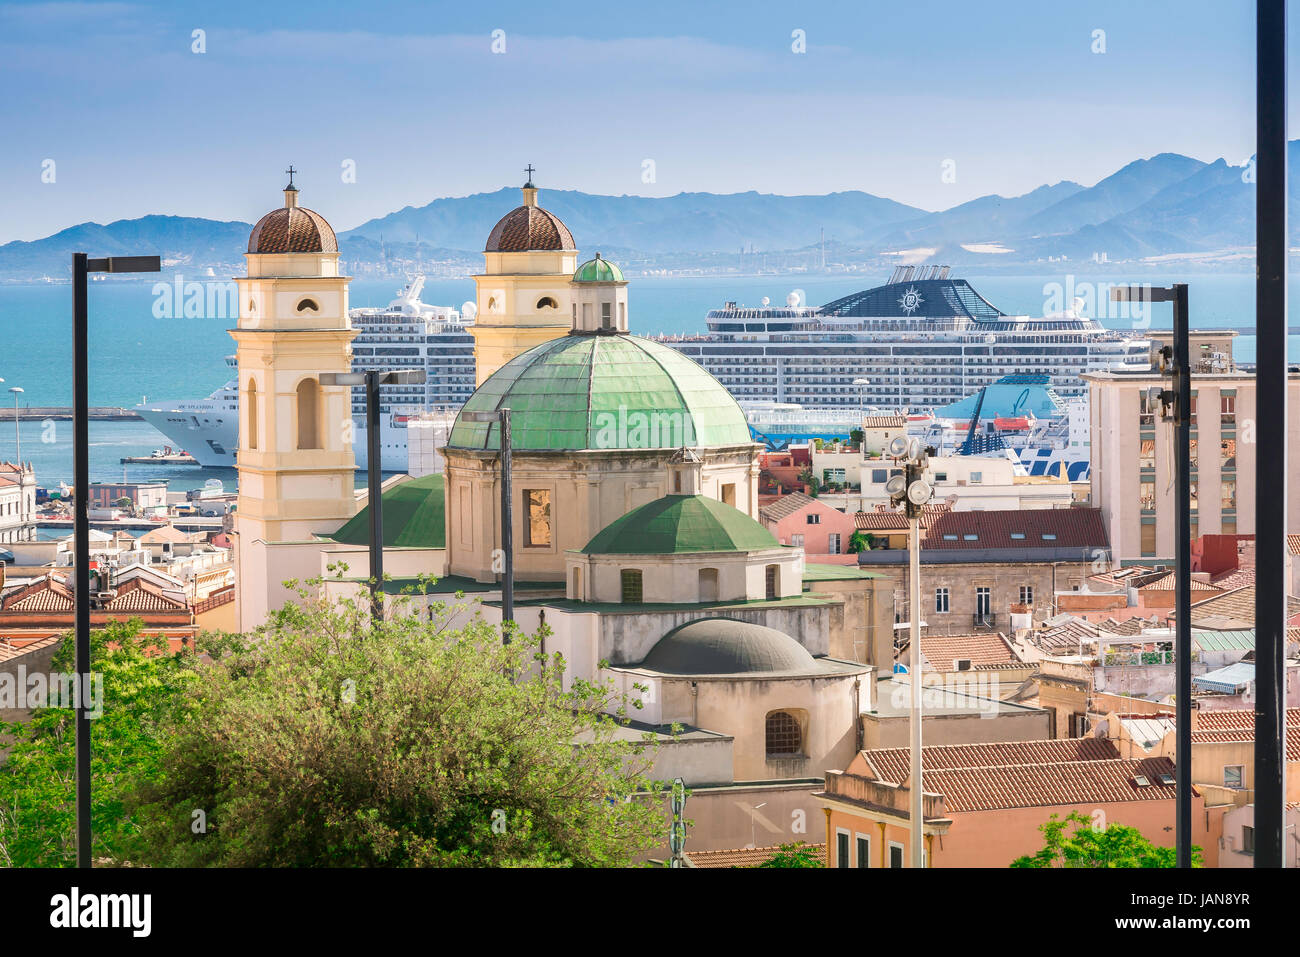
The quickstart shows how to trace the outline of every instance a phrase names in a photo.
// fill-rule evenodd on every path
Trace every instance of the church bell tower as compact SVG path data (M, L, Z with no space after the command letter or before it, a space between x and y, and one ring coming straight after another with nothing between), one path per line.
M321 373L351 371L350 343L355 335L348 318L348 277L340 275L336 234L322 215L300 206L291 166L283 206L266 214L251 231L246 257L248 276L236 279L240 298L237 328L230 332L237 345L239 388L238 506L235 527L237 574L237 625L243 631L263 623L268 612L297 597L280 584L287 579L319 576L319 550L295 550L291 544L309 542L315 534L333 532L356 512L350 392L346 387L324 387L319 380Z
M485 273L475 276L477 313L472 329L475 341L476 387L509 360L531 348L568 333L572 325L573 306L569 282L576 266L577 252L571 232L559 218L536 203L538 190L531 181L532 167L527 168L528 178L522 189L523 204L505 215L493 228L485 245Z

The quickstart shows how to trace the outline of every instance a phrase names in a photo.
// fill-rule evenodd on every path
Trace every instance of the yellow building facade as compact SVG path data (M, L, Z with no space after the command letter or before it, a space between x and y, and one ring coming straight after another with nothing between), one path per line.
M237 579L236 622L241 631L257 627L270 611L295 597L281 582L297 576L297 569L285 565L283 544L313 542L313 535L335 530L356 511L349 389L320 385L320 373L350 371L352 331L348 317L348 277L340 275L336 234L322 216L297 204L298 190L291 184L285 191L285 205L265 215L252 230L246 256L247 276L237 279L240 302L237 328L229 332L236 342L239 386L238 504L235 529Z

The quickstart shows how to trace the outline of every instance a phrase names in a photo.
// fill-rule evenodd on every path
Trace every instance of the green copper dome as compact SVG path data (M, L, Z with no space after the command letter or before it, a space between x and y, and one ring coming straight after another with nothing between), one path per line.
M602 259L598 252L595 258L580 265L573 275L573 282L601 283L616 282L624 282L625 280L620 268L615 263Z
M491 412L507 406L511 409L512 448L519 451L569 451L733 446L753 443L743 412L723 386L698 363L657 342L628 335L569 334L542 344L515 357L490 376L466 402L453 427L447 446L454 449L499 450L499 423L467 421L466 412Z
M581 551L587 554L672 554L698 552L752 551L779 547L779 543L767 529L743 512L716 499L700 495L670 495L638 507L605 527Z

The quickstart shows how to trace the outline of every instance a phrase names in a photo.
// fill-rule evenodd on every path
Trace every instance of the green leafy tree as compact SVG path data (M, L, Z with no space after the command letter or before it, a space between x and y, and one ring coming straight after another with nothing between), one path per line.
M874 545L874 537L869 533L857 529L851 536L848 543L847 548L848 553L859 553L863 551L870 550Z
M1014 868L1171 868L1176 866L1176 854L1173 848L1156 846L1133 827L1115 824L1102 828L1095 826L1091 819L1077 812L1073 812L1061 820L1055 814L1039 828L1045 838L1045 846L1034 855L1019 857L1010 866ZM1202 866L1202 850L1195 845L1192 849L1192 866ZM1072 834L1065 833L1069 824L1076 825Z
M796 842L780 845L779 850L758 866L762 868L823 868L825 865L822 851L808 845Z
M139 782L156 778L170 727L183 719L181 690L194 679L195 654L170 654L140 636L141 621L111 622L106 629L91 633L93 671L102 677L102 700L91 699L92 711L103 710L91 720L92 763L91 815L93 840L92 856L100 860L123 862L137 858L141 850L139 826L124 810ZM35 709L29 721L0 726L0 735L11 738L12 750L0 766L0 864L18 867L75 866L75 711L62 706ZM71 675L75 669L72 635L66 635L51 663L51 671Z
M460 628L448 628L452 609L438 603L427 617L402 611L376 626L364 606L307 601L281 609L254 636L222 639L187 694L190 718L176 729L135 806L152 863L179 866L622 866L658 843L666 829L659 785L646 777L651 755L648 735L629 740L618 720L627 705L606 689L577 678L563 690L564 659L538 651L539 636L514 635L504 646L498 629L475 616Z

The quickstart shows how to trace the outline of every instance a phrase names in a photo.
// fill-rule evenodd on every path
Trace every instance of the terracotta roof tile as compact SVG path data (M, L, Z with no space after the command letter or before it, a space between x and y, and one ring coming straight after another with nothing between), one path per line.
M535 250L575 250L576 246L569 230L559 218L541 207L525 205L518 207L505 215L495 226L490 234L485 248L485 252L513 252Z
M254 227L250 235L247 252L252 253L280 253L319 252L334 253L338 251L337 239L331 226L321 215L310 209L296 206L278 208L266 214Z
M792 492L779 498L759 509L760 518L772 521L778 521L795 513L810 504L817 504L817 499L801 492Z
M1109 739L1087 738L1038 740L1033 741L978 744L922 746L923 773L928 778L931 771L980 768L987 769L1024 765L1040 765L1067 762L1090 762L1119 760L1119 752ZM910 748L894 748L864 751L860 754L876 772L879 780L901 785L910 776Z
M906 428L907 422L906 417L900 414L894 415L882 415L866 416L863 420L864 428Z
M780 845L763 847L689 852L685 855L694 867L703 868L758 867L781 850ZM823 843L803 845L824 861L826 854L826 845Z
M959 659L969 659L976 670L998 665L1021 663L1022 658L1001 633L988 632L979 634L959 635L936 635L922 636L921 641L922 654L935 670L941 672L955 671L953 661Z
M1175 785L1162 783L1161 776L1173 777L1175 765L1167 756L1134 760L1108 760L927 771L923 774L926 791L944 794L947 812L991 811L1019 807L1038 807L1137 801L1174 800ZM1141 786L1134 781L1139 774L1148 783Z
M923 542L923 548L951 549L956 548L1108 548L1108 539L1099 508L1049 508L1019 510L948 511L933 522Z

